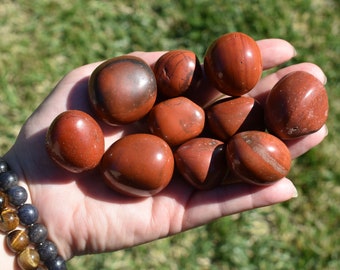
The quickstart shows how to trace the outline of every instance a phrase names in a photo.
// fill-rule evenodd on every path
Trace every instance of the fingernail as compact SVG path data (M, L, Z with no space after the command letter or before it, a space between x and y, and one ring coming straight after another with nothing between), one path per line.
M325 74L324 77L323 84L326 85L327 83L327 76Z
M294 186L294 189L292 193L292 197L290 198L297 198L298 196L298 192L296 188Z
M297 56L298 53L296 49L293 47L293 57Z

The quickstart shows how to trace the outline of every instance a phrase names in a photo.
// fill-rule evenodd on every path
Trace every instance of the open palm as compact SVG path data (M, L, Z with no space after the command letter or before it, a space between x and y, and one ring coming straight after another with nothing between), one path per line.
M234 184L208 191L196 191L179 177L175 177L166 189L153 197L145 198L128 198L108 189L96 171L74 174L67 172L56 165L49 157L45 149L45 134L53 119L60 113L69 109L78 109L92 114L87 95L87 84L89 76L99 63L94 63L76 69L65 76L46 99L25 123L14 145L4 157L18 174L23 185L27 186L30 193L30 200L39 210L41 222L45 224L49 231L49 238L56 243L62 256L67 259L79 254L117 250L168 236L204 224L220 217L254 208L278 203L289 199L295 195L296 191L291 181L287 179L283 179L268 187L258 187L242 183ZM268 69L284 62L294 56L294 49L286 41L275 39L258 41L262 53L264 68ZM325 83L324 73L315 64L303 63L282 69L262 79L250 94L263 101L267 92L281 77L293 70L304 70L311 73ZM293 159L316 145L326 136L326 127L316 133L302 139L288 142ZM116 140L127 133L138 131L143 126L134 124L124 127L111 127L101 124L105 137L106 149ZM162 52L148 53L137 52L133 54L142 58L151 65L158 59Z

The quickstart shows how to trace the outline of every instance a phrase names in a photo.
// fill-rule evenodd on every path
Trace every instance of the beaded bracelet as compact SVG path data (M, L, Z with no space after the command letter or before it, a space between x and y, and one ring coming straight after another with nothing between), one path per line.
M10 250L16 254L16 261L19 267L23 270L27 270L36 269L41 270L45 269L56 270L62 270L67 269L65 260L59 255L55 244L47 239L47 228L43 225L37 222L39 214L37 208L31 204L25 203L28 196L26 189L18 184L18 179L17 174L10 170L8 163L4 159L0 157L0 231L6 234L6 243ZM25 229L20 229L18 225L22 225Z

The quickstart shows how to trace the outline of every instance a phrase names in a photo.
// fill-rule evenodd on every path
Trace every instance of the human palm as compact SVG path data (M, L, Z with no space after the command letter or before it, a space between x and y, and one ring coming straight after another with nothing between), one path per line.
M87 95L87 84L89 76L99 63L94 63L74 70L65 76L46 99L25 123L14 145L5 156L12 168L17 172L22 183L28 187L31 201L39 210L41 222L47 226L50 239L56 243L62 256L68 259L75 255L86 253L95 253L122 249L171 235L209 222L220 217L254 208L278 203L289 199L295 195L296 191L291 181L284 178L271 186L259 187L243 183L233 184L207 191L197 191L179 177L174 177L168 187L158 194L147 198L132 198L121 195L111 190L105 185L97 171L93 171L76 174L71 173L57 166L49 157L45 149L45 134L53 119L60 113L69 109L78 109L92 114ZM263 57L263 63L265 70L276 66L294 57L294 49L284 40L271 39L258 41ZM269 90L281 77L293 70L304 70L311 73L325 83L324 73L315 64L303 63L282 69L262 79L250 94L262 102ZM324 127L315 134L287 143L294 159L316 145L326 136L326 128ZM107 149L114 141L128 133L142 131L143 127L142 123L129 125L125 127L110 127L101 122L105 138L105 145ZM133 54L142 58L151 65L158 59L162 52L148 53L137 52Z

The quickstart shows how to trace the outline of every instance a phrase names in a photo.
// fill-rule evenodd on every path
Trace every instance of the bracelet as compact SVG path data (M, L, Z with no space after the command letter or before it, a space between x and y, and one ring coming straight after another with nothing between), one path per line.
M18 177L16 173L11 170L8 164L4 159L0 157L0 231L6 235L5 240L9 249L16 254L16 261L21 270L31 270L35 269L42 270L46 269L55 270L62 270L67 269L65 260L59 255L55 244L47 239L47 229L43 224L37 223L39 214L37 208L31 204L25 203L28 196L26 189L18 184ZM25 228L20 230L20 225Z

